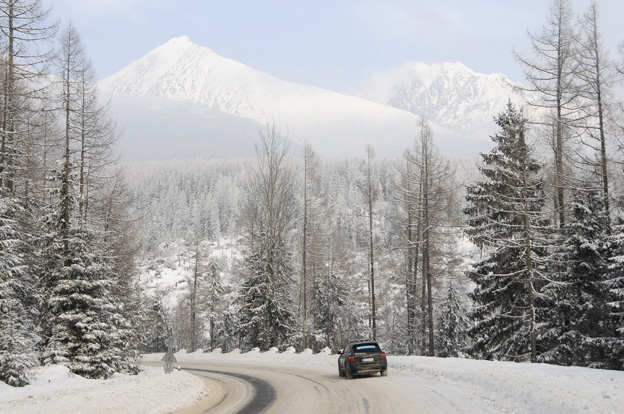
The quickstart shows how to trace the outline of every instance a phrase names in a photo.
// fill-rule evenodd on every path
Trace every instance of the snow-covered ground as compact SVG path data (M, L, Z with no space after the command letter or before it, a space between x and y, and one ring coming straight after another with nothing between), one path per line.
M481 399L494 401L508 412L557 412L624 413L624 372L572 367L563 367L541 364L524 364L456 359L397 356L389 355L390 375L409 379L413 377L430 380L434 389L436 385L456 387ZM174 412L182 407L191 405L207 392L203 381L186 372L176 370L171 374L164 374L161 368L148 367L138 376L115 375L110 381L88 380L69 374L66 368L57 366L39 369L31 385L23 388L12 388L0 383L0 413L66 413L70 412L91 413L155 413ZM179 362L241 361L297 367L308 365L335 369L337 356L326 352L315 354L308 350L298 354L291 349L281 353L274 349L261 353L257 349L246 353L238 351L223 353L217 351L210 353L180 351L175 355ZM144 361L159 362L164 354L144 355Z
M203 381L188 373L175 370L170 374L164 374L162 368L154 367L147 367L138 375L133 376L116 374L109 380L90 380L71 374L65 366L51 366L38 369L34 374L35 378L30 385L22 388L14 388L0 382L0 413L7 414L59 414L80 413L84 414L95 413L169 413L194 404L207 390Z

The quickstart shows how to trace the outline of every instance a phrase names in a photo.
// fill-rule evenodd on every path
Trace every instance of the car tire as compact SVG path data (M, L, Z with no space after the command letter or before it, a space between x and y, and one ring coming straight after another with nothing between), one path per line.
M381 370L380 373L381 376L386 376L388 375L388 371L386 368L385 370Z
M340 365L338 365L339 376L341 377L345 377L345 375L346 375L344 370L341 369Z
M348 380L353 379L353 375L351 371L348 366L348 364L345 364L345 369L346 379Z

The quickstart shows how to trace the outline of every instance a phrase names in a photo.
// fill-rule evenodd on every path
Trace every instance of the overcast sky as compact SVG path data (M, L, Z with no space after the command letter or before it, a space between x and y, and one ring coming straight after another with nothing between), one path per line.
M65 24L70 18L78 30L100 78L110 75L174 37L186 35L195 43L209 48L221 55L286 80L322 87L342 92L356 89L358 85L377 71L383 71L411 61L430 63L461 62L478 72L487 73L503 72L518 82L523 78L521 69L512 57L512 50L529 51L527 31L538 32L544 24L550 0L240 0L43 0L44 4L52 4L53 14ZM601 15L601 31L612 56L616 56L616 45L624 39L624 0L599 0ZM591 0L573 0L576 12L584 12Z

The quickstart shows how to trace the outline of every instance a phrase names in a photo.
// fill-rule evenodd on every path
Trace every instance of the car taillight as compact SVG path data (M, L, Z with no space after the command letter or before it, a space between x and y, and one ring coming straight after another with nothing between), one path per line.
M380 357L382 358L380 359L386 359L386 354L385 353L381 353Z
M355 362L355 357L353 356L349 356L348 359L349 362Z

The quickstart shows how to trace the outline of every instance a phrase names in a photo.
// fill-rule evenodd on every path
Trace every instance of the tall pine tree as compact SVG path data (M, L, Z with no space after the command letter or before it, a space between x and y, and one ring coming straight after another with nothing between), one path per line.
M27 371L38 363L38 355L36 351L36 344L39 338L34 329L37 305L36 300L38 296L35 287L35 280L30 269L25 262L24 257L27 253L23 230L24 226L20 222L26 211L18 200L5 188L0 187L0 380L12 386L22 386L28 384Z
M294 316L292 312L292 302L289 290L293 283L293 271L290 263L291 257L282 240L277 240L275 245L263 230L254 241L253 247L246 259L246 279L240 290L238 299L240 307L238 312L240 328L244 335L244 340L247 345L264 349L286 345L294 332Z
M542 179L539 174L541 166L531 155L531 149L526 139L526 119L510 102L505 111L498 116L496 123L502 130L491 138L497 146L488 153L482 154L483 165L479 168L485 179L468 187L466 198L469 204L466 209L468 226L467 233L471 240L485 251L486 257L475 265L467 274L477 286L471 296L475 303L471 316L475 325L470 332L474 340L471 350L474 355L487 358L503 358L521 361L537 361L537 331L539 311L542 301L540 291L544 283L542 273L546 242L543 238L548 225L542 214L545 198Z

